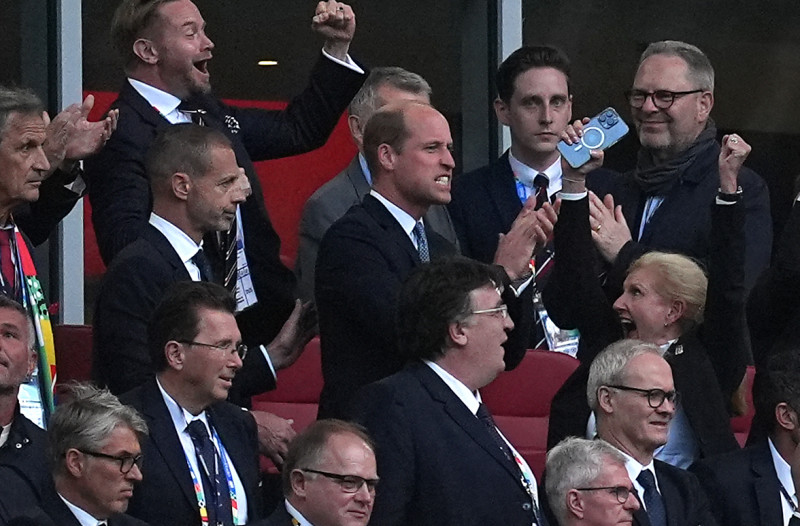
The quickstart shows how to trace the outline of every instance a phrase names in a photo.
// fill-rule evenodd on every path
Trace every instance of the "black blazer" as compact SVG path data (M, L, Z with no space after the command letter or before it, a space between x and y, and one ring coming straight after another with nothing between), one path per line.
M492 263L498 244L498 233L507 233L522 208L522 204L517 194L514 176L509 163L508 152L489 165L459 176L454 179L451 201L448 206L460 243L461 250L464 255L488 263Z
M320 55L305 90L283 111L269 111L251 108L244 109L228 106L210 95L192 101L205 111L204 120L207 125L223 132L232 142L238 163L246 172L254 193L240 206L246 253L255 290L259 300L258 306L243 312L239 323L248 325L248 332L262 333L261 343L271 341L293 308L295 281L293 273L280 262L280 240L267 215L260 183L252 162L300 154L322 146L365 77ZM137 239L146 228L152 202L144 164L145 154L158 131L170 125L126 80L117 100L111 107L120 109L119 126L103 150L86 164L94 228L103 260L108 264L122 248ZM208 254L213 264L222 265L225 258L209 249Z
M152 380L119 398L122 402L135 408L147 422L149 436L141 443L144 461L142 468L143 480L135 490L128 509L128 513L155 526L173 526L179 524L200 524L199 511L184 453L171 418L156 381ZM247 499L249 520L254 521L264 517L259 467L257 433L255 421L247 411L226 402L218 402L209 407L207 411L220 438L245 489Z
M94 319L92 378L98 385L105 386L118 395L135 388L154 376L148 343L148 323L153 312L171 284L192 280L183 263L168 240L153 226L147 225L140 238L124 249L114 260L105 275L97 300ZM247 354L244 366L237 373L231 393L231 400L241 401L252 395L274 388L275 382L262 352L257 350ZM249 346L264 343L242 329L243 337Z
M276 509L270 514L268 518L252 523L247 523L251 526L293 526L292 517L288 512L285 506L285 501L280 501Z
M696 477L691 473L655 459L654 466L660 491L664 501L668 526L715 526L717 522L711 512L708 499ZM650 521L643 506L634 513L634 526L650 526ZM761 525L767 526L768 522Z
M743 344L743 241L743 204L729 206L714 205L715 234L711 240L713 247L704 324L699 329L683 334L664 356L672 367L675 386L682 396L682 406L698 439L701 455L705 457L739 448L730 428L727 404L743 377L747 359L747 351ZM565 310L552 308L550 312L557 324L562 311L569 311L581 333L580 365L557 393L552 401L548 435L548 447L552 447L567 436L584 436L590 411L586 397L586 387L590 365L600 351L624 336L620 321L601 288L595 269L595 256L588 221L588 198L577 201L563 201L554 237L556 250L559 257L544 293L546 304L566 306Z
M47 465L47 439L46 432L22 415L17 407L7 441L0 450L0 521L0 525L5 524L10 518L27 509L34 507L40 502L43 490L51 481L50 471Z
M719 186L718 157L721 149L716 143L712 148L699 154L685 171L681 178L652 216L640 241L630 241L623 247L608 274L607 288L610 296L617 297L629 265L646 251L655 250L681 253L705 262L709 261L711 255L712 221L711 213ZM744 287L750 290L759 274L769 266L772 243L772 225L768 189L763 179L752 170L742 167L737 182L742 189L746 217L744 235L746 253ZM621 174L605 170L599 170L589 174L586 185L601 198L610 192L616 205L620 205L634 240L638 237L639 227L647 197L638 186L631 173Z
M531 526L533 513L529 496L522 484L519 475L505 458L486 428L441 379L424 363L416 362L392 376L363 388L358 394L352 406L352 417L367 428L376 444L376 458L381 481L370 524L377 526L400 525L441 525L482 526L492 524Z
M418 253L410 239L384 205L368 194L361 205L352 207L344 217L332 225L323 238L317 259L315 292L319 318L324 385L320 401L319 417L341 417L349 400L360 387L399 371L407 361L396 346L395 314L402 283L412 270L421 264ZM518 299L506 291L505 297L517 326L506 343L508 368L516 367L524 354L527 342L519 330L533 316L523 317L520 313L523 308L532 308L528 291ZM456 248L434 231L425 227L431 259L455 255Z
M700 481L711 501L711 507L719 523L727 526L778 525L783 523L781 489L768 444L765 440L758 444L720 456L702 460L691 468Z
M51 478L44 489L40 505L17 516L8 522L8 526L82 526L78 520L57 493ZM121 513L110 516L107 521L109 526L149 526L144 522L127 514Z

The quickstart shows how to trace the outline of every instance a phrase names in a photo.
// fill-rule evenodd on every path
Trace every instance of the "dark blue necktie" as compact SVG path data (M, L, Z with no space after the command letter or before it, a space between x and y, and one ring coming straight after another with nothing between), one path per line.
M647 514L650 520L652 526L667 526L666 513L662 496L657 489L653 473L647 469L642 470L637 478L637 482L644 488L644 502Z
M188 424L187 431L191 438L194 445L200 469L203 486L206 497L206 508L208 513L209 525L233 526L233 520L228 488L225 476L222 472L215 446L211 440L207 429L204 423L198 419Z

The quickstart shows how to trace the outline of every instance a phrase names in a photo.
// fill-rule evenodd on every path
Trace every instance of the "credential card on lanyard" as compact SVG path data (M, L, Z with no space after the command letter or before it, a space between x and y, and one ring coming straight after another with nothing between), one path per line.
M242 222L240 210L237 206L237 233L236 240L237 262L237 281L235 289L235 295L237 306L235 311L240 312L256 304L258 301L254 288L245 252L244 238L242 228Z

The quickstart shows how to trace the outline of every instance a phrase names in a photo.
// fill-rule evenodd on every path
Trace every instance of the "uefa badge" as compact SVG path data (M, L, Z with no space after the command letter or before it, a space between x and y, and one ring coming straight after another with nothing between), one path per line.
M224 121L229 130L233 134L238 134L240 130L240 126L238 121L233 116L229 115L225 115Z

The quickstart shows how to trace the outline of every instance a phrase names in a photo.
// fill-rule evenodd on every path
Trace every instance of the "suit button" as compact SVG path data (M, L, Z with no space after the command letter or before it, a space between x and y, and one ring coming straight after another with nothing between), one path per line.
M529 511L533 508L532 507L531 503L527 502L525 503L523 503L522 507L524 511Z
M22 444L20 443L16 443L15 446L17 449L21 449L22 448Z

